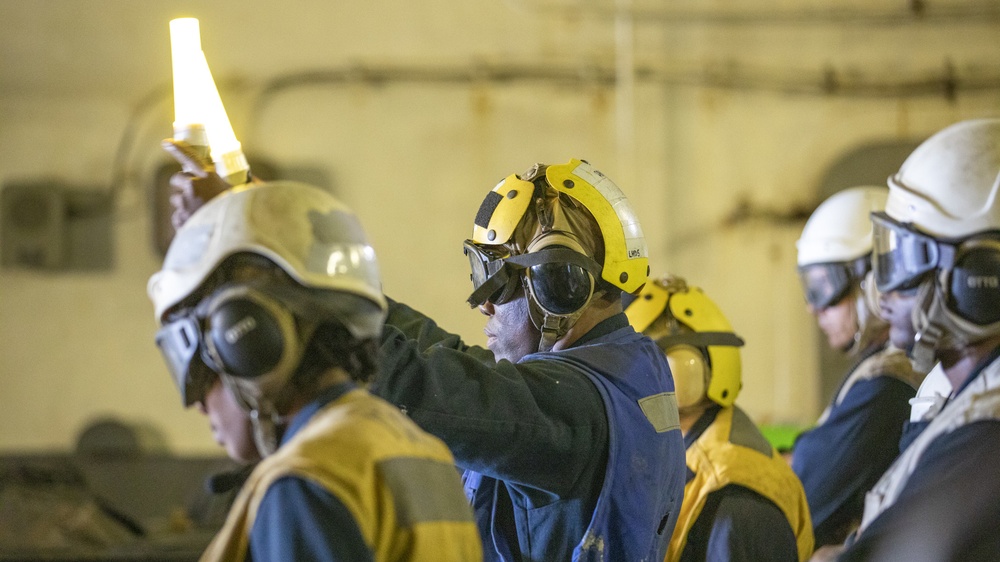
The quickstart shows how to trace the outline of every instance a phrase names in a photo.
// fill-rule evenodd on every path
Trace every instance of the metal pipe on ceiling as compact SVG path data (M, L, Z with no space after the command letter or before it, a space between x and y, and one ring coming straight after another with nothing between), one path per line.
M976 0L960 3L931 2L926 0L909 0L890 7L783 8L755 5L751 7L679 7L676 3L660 4L655 6L634 4L627 9L637 22L664 25L769 25L812 24L894 26L927 22L959 21L990 24L1000 22L1000 3L990 0ZM527 13L563 14L571 16L588 15L612 19L622 8L614 1L575 0L559 1L537 0L505 0L512 9Z

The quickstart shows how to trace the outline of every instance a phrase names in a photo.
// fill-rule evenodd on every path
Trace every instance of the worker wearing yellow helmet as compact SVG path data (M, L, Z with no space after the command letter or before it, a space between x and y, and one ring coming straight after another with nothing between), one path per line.
M688 475L681 512L669 546L666 561L697 560L728 561L745 560L805 560L813 553L812 527L804 491L792 470L744 412L734 404L741 388L741 361L739 347L744 345L718 307L700 288L687 285L684 279L672 276L650 281L625 311L633 328L651 337L665 354L675 380L681 428L685 440Z
M467 302L486 317L487 348L465 344L459 336L441 329L430 317L388 298L388 316L381 340L381 369L372 392L399 406L422 428L445 441L454 455L483 540L486 560L663 560L681 505L684 486L684 456L673 383L666 359L650 339L632 329L622 309L622 293L638 293L648 276L648 258L642 230L625 195L609 178L585 161L574 159L560 165L535 164L522 174L510 174L487 193L474 218L472 238L464 242L473 288ZM174 176L178 222L221 190L218 176L207 172L197 177ZM190 165L189 158L177 149L174 154Z
M621 293L635 293L645 284L648 268L644 237L627 198L612 181L587 162L575 159L563 164L535 164L523 173L508 175L487 193L475 216L471 237L463 245L471 270L472 292L466 301L486 317L487 346L492 356L441 329L429 318L392 300L382 349L383 367L375 392L406 409L426 429L441 437L453 450L485 542L488 560L662 560L681 505L684 482L683 451L673 387L667 363L652 341L633 330L622 310Z

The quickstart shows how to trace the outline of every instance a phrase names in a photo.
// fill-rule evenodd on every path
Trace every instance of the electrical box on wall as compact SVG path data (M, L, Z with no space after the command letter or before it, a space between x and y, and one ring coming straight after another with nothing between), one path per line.
M43 180L6 183L0 189L0 264L7 269L17 268L56 271L94 271L109 270L113 265L113 208L111 195L107 189L70 185L56 181Z

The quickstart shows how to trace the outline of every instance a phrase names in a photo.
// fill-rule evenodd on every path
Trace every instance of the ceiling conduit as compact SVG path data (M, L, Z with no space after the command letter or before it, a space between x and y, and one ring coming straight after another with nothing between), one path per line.
M910 0L893 7L870 7L800 8L757 6L737 8L731 7L683 7L673 3L669 5L631 5L627 11L638 22L666 25L747 25L774 24L829 24L882 26L911 24L921 22L955 20L979 23L995 23L1000 21L1000 3L991 0L949 3ZM584 14L613 17L623 9L616 1L572 0L560 2L541 0L505 0L515 10L531 13L561 13L577 16Z

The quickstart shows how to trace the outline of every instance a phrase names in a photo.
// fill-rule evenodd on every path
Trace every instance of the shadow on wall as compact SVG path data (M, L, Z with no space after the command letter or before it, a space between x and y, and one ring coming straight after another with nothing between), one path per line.
M163 433L152 425L127 423L114 419L101 419L87 425L79 435L75 451L62 454L0 455L0 561L63 560L102 560L171 561L196 560L221 525L238 486L218 494L208 491L206 483L242 470L226 457L176 457L168 451Z

